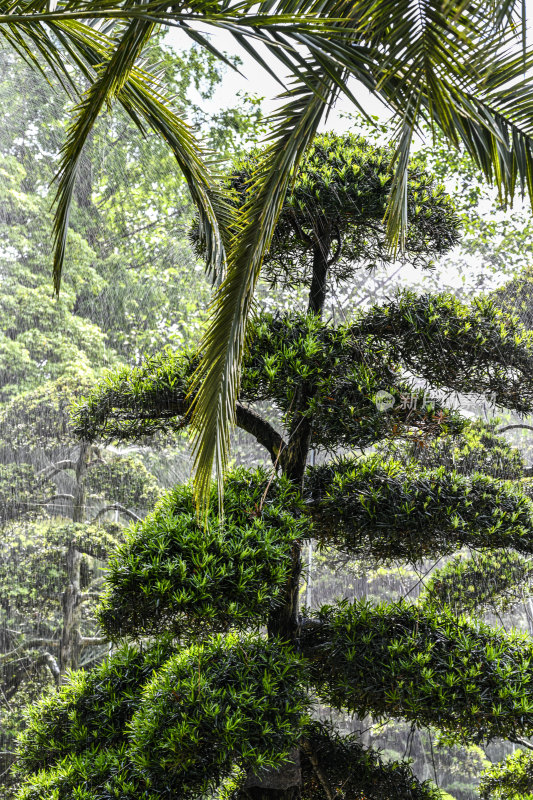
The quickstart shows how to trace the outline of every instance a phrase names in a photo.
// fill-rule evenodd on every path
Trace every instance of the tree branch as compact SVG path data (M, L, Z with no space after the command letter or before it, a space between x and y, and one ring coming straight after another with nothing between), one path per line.
M92 523L96 522L99 518L109 511L113 510L118 511L131 519L136 522L142 522L142 519L132 511L126 507L119 503L115 503L104 507L105 508L100 509L93 519L92 518Z
M81 647L101 646L109 643L109 640L105 637L80 637L80 643Z
M12 650L6 653L0 655L0 661L7 661L14 655L22 651L29 649L34 649L40 647L59 647L59 640L44 638L34 638L24 642Z
M41 665L46 665L49 669L55 681L56 685L59 685L61 675L59 666L55 658L49 653L45 652L40 655L40 657L36 660L35 665L37 667Z
M278 433L274 427L256 412L237 403L236 410L236 420L237 426L246 431L255 437L257 441L267 449L272 459L273 463L283 464L283 454L286 450L287 445L282 436Z
M495 433L503 433L510 430L517 429L522 429L533 430L533 426L526 424L511 424L495 430Z
M326 775L320 767L317 756L309 740L305 739L302 742L302 747L309 759L316 775L325 793L328 800L335 800L337 794L329 782Z
M52 477L59 472L65 470L69 469L76 470L76 462L70 459L66 459L49 465L41 470L36 474L40 475L44 475L48 470L51 470L50 474L46 475L48 479Z
M67 500L74 501L74 495L70 494L63 493L59 493L54 495L39 502L38 505L45 505L57 500Z

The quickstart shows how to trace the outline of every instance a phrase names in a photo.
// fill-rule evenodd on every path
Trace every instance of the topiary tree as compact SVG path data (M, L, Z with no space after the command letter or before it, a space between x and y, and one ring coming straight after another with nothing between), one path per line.
M533 553L533 505L517 486L488 474L466 475L449 468L396 460L392 455L365 455L364 449L386 441L415 438L426 443L458 434L468 423L440 399L447 390L491 396L502 406L526 412L533 408L533 334L485 300L465 306L448 295L426 296L405 293L336 327L322 318L330 271L346 252L345 279L367 254L355 244L379 233L388 179L373 180L388 156L352 137L319 138L289 197L269 261L288 264L288 251L294 243L294 274L309 287L309 308L305 314L261 315L254 323L241 381L236 423L262 445L273 463L255 470L237 469L227 478L222 510L215 489L206 519L198 519L190 487L178 487L161 500L148 518L134 525L111 561L99 622L111 640L131 639L95 672L74 674L69 685L34 709L19 748L20 800L199 798L215 790L239 799L276 800L314 799L427 800L440 796L435 786L419 782L406 764L386 764L377 753L311 719L314 696L341 710L435 726L456 742L475 743L533 735L533 646L525 636L504 634L455 611L444 602L337 603L314 612L298 608L302 545L311 537L371 564L400 559L407 564L468 548ZM192 400L189 389L198 361L196 352L167 352L109 376L77 409L77 430L84 441L132 439L188 425ZM409 243L420 243L406 254L416 260L453 243L458 233L450 200L433 186L430 175L412 170ZM344 181L355 210L342 219L343 197L334 211L336 190L320 194L327 182ZM358 184L369 168L365 204L376 211L357 218ZM319 212L326 196L333 198L317 221L306 211L305 191ZM281 424L260 413L259 404L266 400L277 409ZM324 454L316 466L307 464L310 450ZM240 183L244 197L254 184ZM330 458L343 447L343 458Z

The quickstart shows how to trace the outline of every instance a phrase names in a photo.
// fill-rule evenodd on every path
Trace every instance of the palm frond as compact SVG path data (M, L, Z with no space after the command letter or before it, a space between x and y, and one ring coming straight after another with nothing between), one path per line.
M285 195L298 164L315 133L335 87L331 81L325 81L315 69L299 79L285 95L288 101L278 112L270 146L256 173L250 199L244 206L239 216L240 232L234 239L229 252L226 277L216 293L211 309L211 320L202 342L203 359L193 382L194 395L192 426L195 433L195 488L198 505L205 511L213 468L216 464L220 492L226 467L230 432L239 385L239 368L245 344L247 322L264 255L269 246Z

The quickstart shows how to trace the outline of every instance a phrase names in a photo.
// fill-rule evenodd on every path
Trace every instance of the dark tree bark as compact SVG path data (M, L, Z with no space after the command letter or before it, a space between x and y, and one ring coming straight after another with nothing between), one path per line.
M288 477L299 490L303 490L303 483L311 441L312 419L304 413L315 392L313 383L303 383L296 399L290 433L285 456L281 464L283 474ZM243 791L250 800L300 800L302 781L300 762L300 749L296 748L291 757L291 762L279 769L264 772L259 776L248 775ZM268 624L268 635L289 643L294 649L299 650L300 623L299 604L299 582L302 569L301 552L301 542L293 545L291 571L284 595L284 603L271 614ZM307 312L321 317L325 303L328 270L333 235L325 219L317 224L317 234L313 254L313 271Z

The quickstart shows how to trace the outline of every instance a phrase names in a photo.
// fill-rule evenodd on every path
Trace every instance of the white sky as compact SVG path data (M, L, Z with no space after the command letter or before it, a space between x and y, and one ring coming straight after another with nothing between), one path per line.
M263 108L266 115L274 111L277 105L276 97L282 90L282 86L261 67L253 58L237 47L232 36L224 32L213 33L211 28L204 33L209 33L212 41L220 51L238 56L244 61L240 68L241 74L228 68L212 100L208 102L198 101L207 112L234 106L236 95L240 92L259 96L264 98ZM369 113L385 120L391 116L389 110L373 95L354 81L349 88ZM342 131L350 127L349 121L342 118L342 114L356 110L352 102L344 96L340 99L322 129ZM166 41L173 44L179 49L186 49L191 42L186 35L176 30L171 30ZM272 63L267 52L264 57L267 62ZM527 0L530 4L533 11L533 0ZM278 63L277 68L283 70L282 65ZM280 71L281 80L285 77Z

